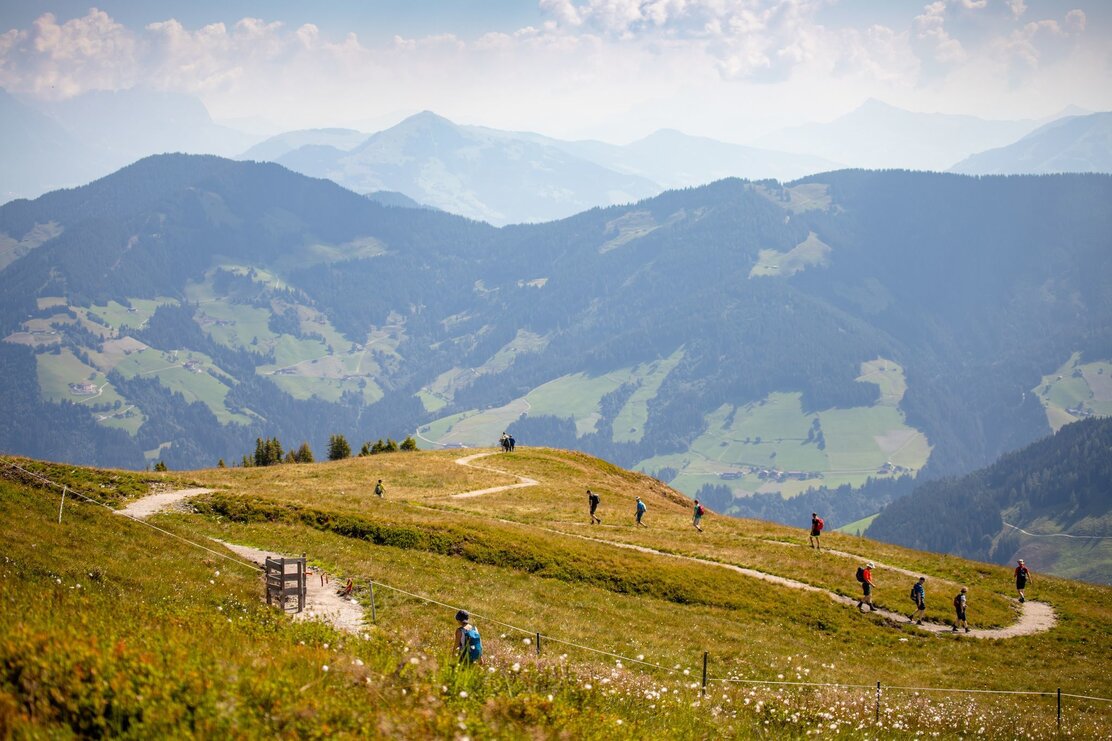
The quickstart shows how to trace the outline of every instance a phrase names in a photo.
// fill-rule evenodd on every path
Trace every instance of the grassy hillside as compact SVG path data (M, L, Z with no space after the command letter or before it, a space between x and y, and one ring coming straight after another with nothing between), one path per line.
M326 464L139 474L19 462L117 507L145 493L153 482L169 488L202 485L216 490L193 500L193 512L156 515L156 526L219 549L207 536L280 553L301 553L339 579L352 577L365 605L369 579L474 611L489 661L483 668L457 669L448 653L455 611L379 587L376 594L377 623L354 637L317 623L294 623L263 607L256 572L71 497L58 524L58 493L0 464L0 526L6 547L0 574L0 734L169 735L362 735L464 737L801 737L816 730L833 737L858 737L875 726L875 681L887 686L1046 691L1107 697L1112 689L1103 660L1112 648L1112 590L1053 578L1040 579L1028 596L1052 604L1060 622L1048 632L997 641L934 635L841 605L820 592L798 591L667 553L740 566L855 596L854 557L807 549L805 533L771 524L708 515L702 535L691 529L688 500L654 480L576 453L534 448L457 465L458 452L387 454ZM1012 625L1017 615L1006 569L827 532L826 547L877 561L878 602L903 611L912 579L894 567L928 575L929 621L949 620L948 599L962 583L971 588L970 617L976 627ZM1048 736L1055 727L1051 697L892 691L884 692L879 732ZM1065 727L1077 736L1096 737L1112 722L1110 705L1066 698ZM515 474L534 478L539 485L466 498L450 495L516 482ZM587 525L584 490L589 486L601 495L602 526ZM863 687L814 687L720 681L728 679L830 683ZM647 529L633 528L635 496L648 502ZM700 695L702 652L709 652L710 692ZM378 477L387 485L384 500L369 493ZM543 633L541 657L525 639Z

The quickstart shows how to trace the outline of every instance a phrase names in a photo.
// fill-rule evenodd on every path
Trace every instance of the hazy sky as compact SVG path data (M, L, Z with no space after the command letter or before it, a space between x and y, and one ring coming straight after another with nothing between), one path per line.
M462 123L627 142L664 126L741 143L786 124L833 119L872 97L912 110L973 114L990 118L1044 117L1072 103L1093 110L1112 110L1112 0L344 0L310 3L287 0L104 0L95 6L68 0L23 0L0 3L0 88L27 96L61 98L89 91L138 86L196 94L216 119L259 117L282 129L350 124L368 130L385 127L409 113L429 109Z

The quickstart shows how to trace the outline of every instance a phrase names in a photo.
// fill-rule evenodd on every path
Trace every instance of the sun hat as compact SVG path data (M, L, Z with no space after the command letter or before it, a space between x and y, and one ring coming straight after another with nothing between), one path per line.
M866 565L867 568L875 568L875 564L872 562L868 562Z
M960 591L963 593L967 592L968 590L968 588L963 586Z
M1024 563L1024 559L1018 559L1017 562L1018 563L1022 564Z
M455 617L457 621L461 622L465 622L469 621L470 617L469 612L462 609L457 612Z

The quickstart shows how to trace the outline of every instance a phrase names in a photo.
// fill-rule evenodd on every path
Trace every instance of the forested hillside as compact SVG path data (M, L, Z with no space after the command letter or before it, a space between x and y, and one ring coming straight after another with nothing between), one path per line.
M948 478L923 484L909 496L888 506L867 530L868 536L920 549L957 554L974 559L1006 563L1023 556L1033 569L1112 584L1112 515L1109 510L1112 487L1112 419L1093 418L1065 426L1054 435L1005 456L992 465L959 478Z
M707 484L727 488L739 512L784 518L777 495L821 488L817 501L855 491L854 520L873 499L860 486L895 496L895 480L963 473L1042 436L1050 429L1041 401L1030 391L1075 354L1086 362L1112 358L1112 252L1111 177L1095 175L993 178L902 172L837 171L788 184L726 180L544 224L497 228L433 210L392 207L273 165L182 155L151 157L87 186L0 207L0 329L10 382L2 411L27 420L3 447L36 456L128 466L163 460L173 468L237 461L261 437L280 437L289 448L305 440L320 450L335 432L360 442L417 433L423 446L490 444L507 427L524 443L578 448L668 478L690 494Z

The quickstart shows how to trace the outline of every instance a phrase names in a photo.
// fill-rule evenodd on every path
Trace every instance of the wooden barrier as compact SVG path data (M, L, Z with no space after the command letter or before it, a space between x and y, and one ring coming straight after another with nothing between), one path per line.
M275 604L286 611L291 603L296 605L295 613L305 609L307 582L306 559L304 555L298 558L266 558L265 565L266 600L268 605Z

